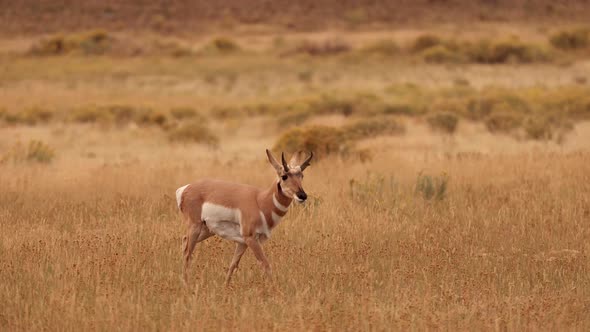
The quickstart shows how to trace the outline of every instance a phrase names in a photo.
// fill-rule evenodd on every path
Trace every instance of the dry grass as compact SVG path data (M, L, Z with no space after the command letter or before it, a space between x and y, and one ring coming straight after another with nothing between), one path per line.
M357 330L457 328L462 329L538 329L589 328L590 286L588 226L590 187L590 156L586 153L562 154L529 154L514 156L472 156L413 158L404 153L382 156L369 164L342 164L336 160L315 163L307 172L306 188L312 197L306 206L294 206L266 246L275 271L278 291L270 290L251 253L247 253L229 290L221 284L234 247L215 238L198 245L189 286L182 286L180 241L183 232L173 197L174 188L200 176L216 176L267 186L273 177L262 157L230 167L199 154L175 162L161 149L162 158L136 165L91 166L91 172L70 165L63 168L4 167L0 173L2 212L0 295L2 328L7 330L72 329L173 330L212 329L346 329ZM434 175L445 171L449 182L444 200L426 201L417 189L419 170L426 168Z
M590 329L590 243L590 153L590 106L587 65L577 53L568 67L542 62L533 65L456 63L451 66L426 64L411 54L389 34L365 32L371 39L350 41L351 50L324 57L301 56L281 58L266 43L276 36L250 36L247 31L225 40L240 46L228 48L223 39L204 38L193 57L171 57L163 52L140 56L96 56L23 57L17 54L0 54L0 206L0 330L375 330L408 329L489 330ZM310 197L306 205L293 207L265 247L275 272L277 290L272 290L250 251L244 258L229 290L221 285L234 248L230 243L211 238L198 246L188 286L181 282L181 239L184 229L176 208L174 189L205 176L264 186L271 185L274 175L262 152L278 141L277 148L314 150L318 157L306 171L305 188ZM330 41L332 35L307 35L285 36L285 50L296 40ZM435 121L453 129L453 135L441 135L427 126L434 114L447 116ZM351 24L365 19L364 13L350 12ZM404 39L414 41L416 32Z

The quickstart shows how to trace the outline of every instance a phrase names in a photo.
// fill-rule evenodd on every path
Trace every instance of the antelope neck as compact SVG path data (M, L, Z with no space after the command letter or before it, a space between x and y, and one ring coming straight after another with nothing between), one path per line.
M286 208L288 208L292 200L292 198L286 195L282 190L282 188L280 184L280 180L278 180L276 185L275 190L271 190L271 191L273 195L273 202L276 208L276 204L277 203L278 203ZM275 204L274 200L278 201L276 202Z
M283 192L279 182L274 184L269 188L260 194L259 199L259 205L262 222L267 226L269 230L272 229L280 223L283 217L287 212L292 199Z

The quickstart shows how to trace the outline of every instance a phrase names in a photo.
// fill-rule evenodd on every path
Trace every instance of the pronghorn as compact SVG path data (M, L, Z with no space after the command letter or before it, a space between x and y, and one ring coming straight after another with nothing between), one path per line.
M278 225L287 211L292 199L302 204L308 197L302 187L303 171L308 167L313 156L313 152L301 163L306 154L302 151L295 153L287 165L283 152L281 156L281 164L279 164L270 151L266 150L268 160L276 171L278 177L268 189L260 189L252 186L209 179L204 179L197 182L180 187L176 191L177 204L187 224L187 234L183 237L184 273L185 282L187 278L187 271L191 256L196 244L214 235L236 242L236 246L233 258L228 270L225 283L228 285L232 275L247 247L251 248L256 258L261 264L268 277L272 277L271 268L260 245L270 237L271 230Z

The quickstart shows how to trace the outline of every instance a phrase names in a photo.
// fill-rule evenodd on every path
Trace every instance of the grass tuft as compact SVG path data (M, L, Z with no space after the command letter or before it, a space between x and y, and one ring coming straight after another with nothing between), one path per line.
M52 162L55 157L55 150L44 142L39 140L31 140L25 145L19 142L12 146L6 154L2 156L1 161L4 162L11 161L15 163L20 163L25 162L46 164Z
M415 192L419 194L423 199L428 201L433 200L440 201L444 199L447 193L448 179L447 175L445 174L438 176L433 176L421 173L419 173L417 179L416 183Z

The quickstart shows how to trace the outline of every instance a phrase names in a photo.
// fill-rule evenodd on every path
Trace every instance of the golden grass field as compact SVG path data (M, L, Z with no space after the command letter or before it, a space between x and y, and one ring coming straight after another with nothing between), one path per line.
M443 64L411 51L413 41L430 31L365 31L361 33L239 34L228 40L241 46L239 51L210 50L209 39L164 39L151 35L133 37L140 46L156 40L164 51L144 48L141 54L85 54L85 45L72 43L72 54L30 55L31 45L38 45L39 37L4 38L0 46L0 329L8 331L35 330L427 330L588 330L590 323L590 75L587 46L571 51L553 49L547 42L548 31L504 25L480 28L458 37L446 26L437 31L445 38L504 38L508 32L523 31L522 40L550 49L551 58L529 58L528 48L519 44L503 63L488 64L453 56L473 54L449 40L432 47L445 48ZM197 245L187 286L182 281L181 239L185 231L173 197L176 188L206 176L267 187L276 176L265 158L264 148L317 148L318 157L306 171L304 187L310 197L306 205L294 205L264 247L275 275L273 290L250 251L246 253L228 289L222 284L235 246L214 237ZM317 56L329 42L347 44L352 50ZM302 142L283 135L296 127L307 136ZM388 38L398 41L401 51L374 43ZM331 135L317 135L310 127ZM131 38L121 32L116 38Z

